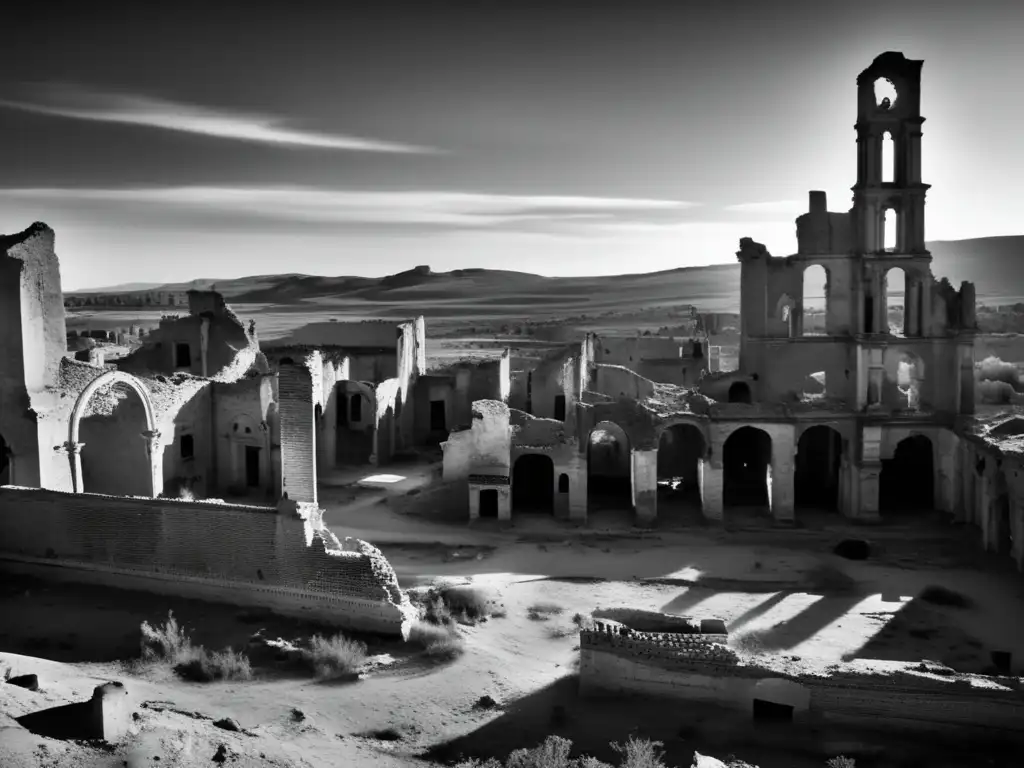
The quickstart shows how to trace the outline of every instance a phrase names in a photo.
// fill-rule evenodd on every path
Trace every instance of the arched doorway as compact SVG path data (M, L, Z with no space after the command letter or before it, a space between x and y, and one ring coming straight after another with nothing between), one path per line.
M735 382L730 387L728 391L728 403L742 403L749 404L753 401L749 385L745 382Z
M892 459L882 459L882 469L879 481L879 511L888 513L928 511L934 509L934 479L933 452L931 440L923 435L912 435L900 441L896 447Z
M795 506L810 509L834 511L838 508L840 481L840 466L842 454L842 437L836 429L826 425L816 425L805 430L799 439L795 467L794 484Z
M700 510L701 500L699 482L699 463L706 453L706 444L704 436L700 429L692 424L675 424L665 429L660 436L657 459L658 500L659 510L671 508L677 506L681 508L693 506Z
M899 267L892 267L884 274L887 325L879 330L898 336L905 336L906 320L906 278L905 271Z
M622 428L611 422L599 422L589 433L587 447L587 472L588 506L592 509L602 508L613 509L627 509L632 507L631 458L631 447L628 437Z
M828 305L828 295L829 279L827 269L819 264L813 264L805 268L802 279L801 325L802 335L824 335L826 331L826 321Z
M550 456L539 454L526 454L519 457L513 466L512 477L512 509L517 512L535 512L554 513L554 464Z
M771 438L765 430L745 425L734 431L727 439L723 448L723 505L731 507L751 507L770 509L770 500L768 482L768 474L771 462L772 446Z
M335 384L335 423L336 465L363 465L369 463L374 447L374 434L377 425L375 420L376 402L374 390L362 382L343 380Z
M0 486L11 484L12 480L12 453L9 446L1 434L0 437Z
M73 416L73 420L77 418L77 442L82 443L80 458L81 477L78 489L82 492L124 496L153 496L153 468L145 435L152 427L148 404L137 389L119 377L105 380L88 393L81 411Z

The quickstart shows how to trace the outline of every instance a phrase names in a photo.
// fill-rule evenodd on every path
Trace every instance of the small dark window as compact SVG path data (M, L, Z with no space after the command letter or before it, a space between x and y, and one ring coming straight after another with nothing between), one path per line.
M563 473L564 474L560 474L558 482L558 493L569 493L569 478L567 474Z
M183 459L190 459L194 457L194 440L192 435L183 435L180 440L180 457Z
M566 397L563 393L555 396L554 405L554 420L560 421L564 421L566 416Z
M349 418L350 422L358 422L362 421L362 399L360 394L356 394L351 396L349 407Z
M430 427L431 431L440 431L446 429L446 409L444 400L432 400L430 403Z
M784 723L793 721L794 707L791 706L754 698L753 703L753 718L755 722Z
M191 359L190 348L187 343L177 343L175 346L175 364L177 368L190 368L192 364Z
M749 386L744 382L735 382L730 387L728 393L728 402L733 403L743 403L750 404L752 400Z

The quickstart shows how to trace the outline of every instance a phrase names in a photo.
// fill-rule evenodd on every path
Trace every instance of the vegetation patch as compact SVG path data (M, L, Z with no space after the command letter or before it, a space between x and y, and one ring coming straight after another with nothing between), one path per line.
M142 662L148 664L166 664L182 679L197 682L209 682L219 680L251 680L252 670L248 656L228 648L223 651L210 651L201 646L193 645L189 636L169 610L167 620L161 625L153 626L144 620L141 626L141 652Z

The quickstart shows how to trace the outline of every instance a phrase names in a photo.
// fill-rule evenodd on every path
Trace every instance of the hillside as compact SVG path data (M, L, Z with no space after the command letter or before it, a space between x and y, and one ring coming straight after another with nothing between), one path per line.
M581 309L609 311L655 306L669 307L692 303L710 311L736 311L739 303L739 266L735 262L717 265L677 269L660 272L609 276L553 277L504 270L468 269L440 273L423 266L385 277L317 276L298 274L264 275L222 280L203 279L152 287L147 290L172 291L214 287L234 304L316 305L374 312L383 306L432 305L447 315L498 314L521 310L540 315ZM1024 294L1024 266L1019 255L1024 252L1024 235L953 241L938 241L928 244L933 254L933 273L938 277L948 277L955 287L965 280L974 281L980 301L1010 303ZM113 294L130 290L125 285L68 294Z

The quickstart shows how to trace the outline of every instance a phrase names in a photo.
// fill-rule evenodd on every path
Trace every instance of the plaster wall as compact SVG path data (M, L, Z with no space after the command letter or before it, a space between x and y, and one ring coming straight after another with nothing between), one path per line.
M757 374L757 380L749 382L754 401L761 402L796 401L809 387L808 377L815 373L825 372L825 397L851 403L855 402L857 360L854 348L845 339L825 337L806 337L795 341L775 339L748 339L747 354L743 370L746 375Z
M0 563L44 566L53 571L67 568L76 580L100 576L113 585L271 607L286 612L326 619L339 626L395 634L406 631L412 613L389 565L378 550L351 538L339 543L315 517L306 520L266 508L153 499L132 499L6 487L0 490Z
M272 459L272 436L269 428L268 413L273 395L269 376L244 380L232 385L216 385L213 391L213 425L216 475L213 487L215 493L233 496L250 496L255 499L276 499L279 490ZM249 478L247 470L247 455L258 449L257 478Z
M593 391L614 398L628 398L634 400L643 400L652 396L654 391L654 383L623 366L597 364L595 380L588 386Z

